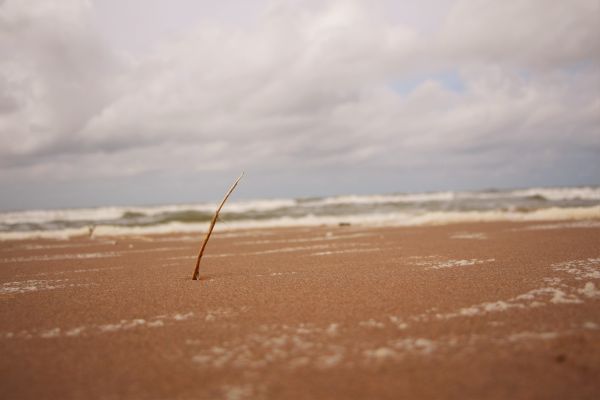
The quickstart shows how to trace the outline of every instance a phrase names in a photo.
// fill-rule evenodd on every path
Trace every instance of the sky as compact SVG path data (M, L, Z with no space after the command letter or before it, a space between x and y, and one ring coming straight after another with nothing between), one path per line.
M239 198L304 197L329 195L600 184L600 0L549 1L545 0L298 1L112 0L0 0L0 210L15 209L177 203L218 200L242 170L247 173L235 195Z

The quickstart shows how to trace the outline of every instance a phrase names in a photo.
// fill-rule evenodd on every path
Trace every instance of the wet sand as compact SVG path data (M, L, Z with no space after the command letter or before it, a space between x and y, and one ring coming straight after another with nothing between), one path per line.
M211 238L201 269L201 281L191 281L199 236L184 235L58 240L0 241L0 397L7 399L523 399L594 399L600 395L600 225L596 220L573 223L495 223L396 228L332 227L260 230L218 233Z

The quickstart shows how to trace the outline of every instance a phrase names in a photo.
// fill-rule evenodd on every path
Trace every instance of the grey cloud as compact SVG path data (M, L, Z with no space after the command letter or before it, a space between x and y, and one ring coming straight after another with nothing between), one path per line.
M593 17L599 1L553 2L526 0L506 2L458 1L438 29L429 27L426 33L388 17L384 6L372 8L359 1L309 2L280 2L260 13L257 20L236 27L217 21L199 24L126 63L116 50L106 46L89 20L90 8L76 0L56 9L40 7L34 2L1 4L0 29L4 32L0 44L4 62L0 62L0 125L1 163L0 181L110 179L160 171L166 174L213 173L248 168L296 172L302 168L328 175L352 168L376 171L410 171L431 178L433 187L446 168L466 177L493 172L501 184L516 166L525 171L548 165L548 160L573 171L577 153L587 162L599 149L600 95L597 51L600 35ZM435 74L452 69L465 86L460 90L449 90ZM405 94L394 89L394 81L415 80L413 89ZM521 159L521 151L528 151L528 160Z
M597 27L600 10L600 2L596 0L576 0L564 2L550 2L543 0L520 0L493 2L477 0L459 0L448 16L440 32L440 42L451 56L477 61L512 64L525 68L554 68L581 62L599 61L600 35Z
M119 71L119 62L109 49L104 47L87 22L87 8L85 2L69 1L61 3L26 1L7 1L0 8L0 26L3 33L0 39L0 52L3 56L0 65L0 82L5 82L2 95L13 99L13 106L4 116L3 126L0 135L2 146L3 160L12 157L33 158L39 154L62 148L61 142L78 134L90 118L110 100L112 93L112 77Z

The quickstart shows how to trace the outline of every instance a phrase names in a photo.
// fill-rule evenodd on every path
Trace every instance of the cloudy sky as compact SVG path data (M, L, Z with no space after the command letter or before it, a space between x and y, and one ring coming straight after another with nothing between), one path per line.
M600 184L600 0L549 1L545 0L298 1L112 0L0 0L0 209L187 202L218 199L242 169L248 173L237 194L237 198L284 197L528 186Z

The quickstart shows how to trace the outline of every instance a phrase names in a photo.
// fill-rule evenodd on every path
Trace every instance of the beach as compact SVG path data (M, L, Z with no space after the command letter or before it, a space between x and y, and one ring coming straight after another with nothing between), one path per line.
M191 280L197 252L203 235L195 233L8 240L0 241L0 392L4 399L527 399L595 399L600 390L600 220L496 222L394 227L347 225L251 229L216 232L210 240L200 268L200 281Z
M433 0L427 1L230 1L0 0L0 400L600 400L600 0L548 1Z

